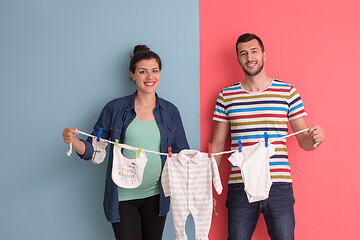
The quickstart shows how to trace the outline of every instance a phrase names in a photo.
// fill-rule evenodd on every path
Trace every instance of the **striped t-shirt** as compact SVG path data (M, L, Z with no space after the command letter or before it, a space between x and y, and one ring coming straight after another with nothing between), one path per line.
M302 101L300 96L296 89L291 85L274 78L272 82L264 91L254 92L248 92L242 87L240 82L222 90L217 99L213 120L224 122L230 122L231 130L231 146L232 150L238 149L238 140L240 140L243 146L253 145L259 141L264 139L264 132L267 132L270 141L288 134L288 122L306 115ZM292 182L286 146L286 138L272 143L276 146L275 154L270 159L270 170L272 182ZM229 178L229 184L242 183L240 167L232 166Z

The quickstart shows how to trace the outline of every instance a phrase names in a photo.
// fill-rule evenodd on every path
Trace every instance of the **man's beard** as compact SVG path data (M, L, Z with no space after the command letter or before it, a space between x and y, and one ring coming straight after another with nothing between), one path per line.
M254 76L260 73L262 70L264 66L263 61L262 62L258 62L258 66L259 66L257 70L255 72L251 72L247 71L244 67L242 67L244 72L249 76Z

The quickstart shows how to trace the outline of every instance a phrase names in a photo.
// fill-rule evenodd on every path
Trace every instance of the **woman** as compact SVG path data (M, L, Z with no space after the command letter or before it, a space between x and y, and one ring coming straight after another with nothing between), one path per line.
M92 133L96 136L100 128L104 129L100 138L113 140L118 139L123 143L132 146L164 153L171 147L174 153L189 148L178 109L171 103L157 96L156 90L160 82L161 61L160 57L145 45L137 45L134 49L129 68L132 80L137 84L137 91L131 95L110 101L103 109ZM105 215L112 224L116 239L129 240L161 239L166 218L169 208L169 198L165 198L161 185L160 176L167 156L146 153L148 161L144 170L143 180L140 186L134 189L119 188L112 180L111 175L113 160L113 145L110 145L110 153L107 171L104 202ZM73 147L82 159L90 160L94 152L91 137L84 141L76 138L77 130L68 128L63 131L64 143L72 143ZM124 150L123 155L128 158L133 159L135 155L134 151Z

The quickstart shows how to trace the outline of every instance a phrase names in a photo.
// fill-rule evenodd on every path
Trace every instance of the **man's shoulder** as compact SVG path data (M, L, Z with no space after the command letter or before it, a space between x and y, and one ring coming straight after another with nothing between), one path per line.
M222 92L226 92L231 91L242 89L240 82L236 82L238 83L235 83L229 86L222 89Z
M282 80L281 80L274 78L272 84L274 86L282 87L287 88L291 88L292 86L292 85Z

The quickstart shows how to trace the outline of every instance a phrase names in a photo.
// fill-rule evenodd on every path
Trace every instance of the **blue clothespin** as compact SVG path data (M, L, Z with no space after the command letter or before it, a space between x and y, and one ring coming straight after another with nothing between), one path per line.
M265 143L265 147L268 147L268 141L269 137L267 133L268 132L264 132Z
M97 140L99 143L103 129L101 128L100 128L97 135Z
M242 152L242 145L241 140L238 140L238 151L241 152Z

